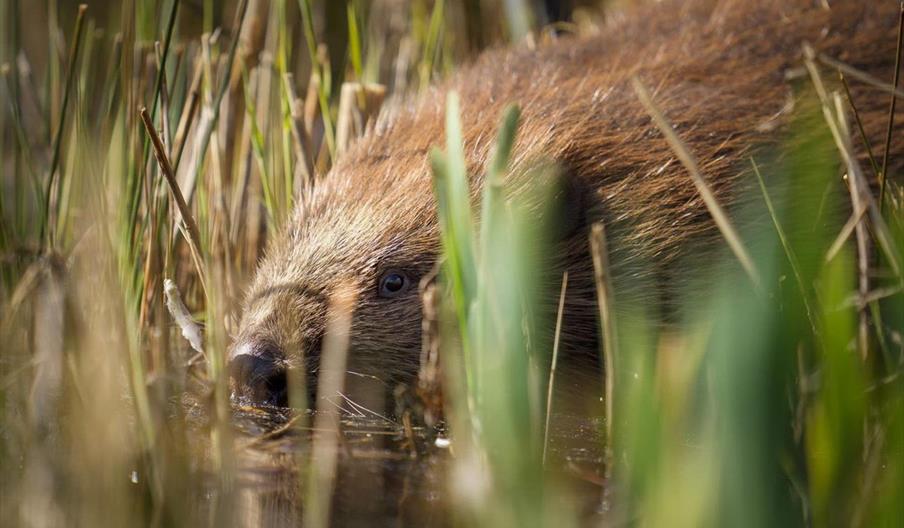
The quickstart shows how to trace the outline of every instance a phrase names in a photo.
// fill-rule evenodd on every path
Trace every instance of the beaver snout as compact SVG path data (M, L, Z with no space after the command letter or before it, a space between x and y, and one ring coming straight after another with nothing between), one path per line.
M236 401L247 402L255 404L275 406L286 406L288 403L287 370L278 360L281 356L280 351L274 346L270 344L254 343L239 344L234 350L229 366L230 379L232 388L232 399Z

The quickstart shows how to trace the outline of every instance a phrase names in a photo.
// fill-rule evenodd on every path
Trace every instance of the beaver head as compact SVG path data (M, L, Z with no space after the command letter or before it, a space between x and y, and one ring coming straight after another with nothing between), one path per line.
M299 201L292 217L271 242L247 293L240 325L230 356L235 395L263 403L284 404L287 398L287 371L296 368L310 375L315 374L329 315L329 297L341 287L351 289L356 297L350 335L349 370L387 382L410 377L417 369L417 351L420 347L421 307L417 284L434 267L439 237L426 150L408 156L348 155L329 175Z

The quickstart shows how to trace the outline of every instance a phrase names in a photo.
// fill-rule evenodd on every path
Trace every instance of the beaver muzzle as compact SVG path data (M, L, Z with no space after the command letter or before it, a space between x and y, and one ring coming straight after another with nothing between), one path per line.
M268 406L286 406L288 402L287 372L285 366L277 359L282 357L279 350L274 345L263 343L241 343L234 348L229 365L230 382L232 391L232 400L236 402Z

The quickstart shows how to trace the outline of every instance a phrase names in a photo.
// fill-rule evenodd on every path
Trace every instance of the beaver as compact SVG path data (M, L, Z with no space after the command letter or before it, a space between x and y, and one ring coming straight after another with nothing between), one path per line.
M578 364L576 371L591 371L583 361L598 362L599 336L588 231L593 222L602 221L608 232L614 283L648 277L655 286L653 304L668 304L670 288L690 254L708 258L723 242L692 181L632 89L631 79L638 78L654 92L653 97L693 153L718 200L729 208L752 179L749 158L760 149L774 148L787 136L796 99L815 95L793 87L807 85L802 44L889 82L894 74L899 6L896 2L848 0L668 0L635 7L610 20L595 36L557 38L543 45L491 50L412 101L401 103L362 137L311 191L300 197L291 218L269 245L248 291L231 355L234 394L261 403L285 404L287 369L315 372L327 322L329 297L339 285L350 285L357 293L350 334L349 368L391 384L411 381L417 372L423 317L418 282L434 268L441 251L429 156L430 148L444 143L445 97L452 89L460 95L465 153L475 199L479 192L502 113L509 103L519 103L522 114L514 151L512 173L531 160L550 159L559 167L560 190L556 195L566 226L558 232L549 279L557 286L564 270L569 272L559 365ZM855 82L852 93L866 133L881 157L891 95Z

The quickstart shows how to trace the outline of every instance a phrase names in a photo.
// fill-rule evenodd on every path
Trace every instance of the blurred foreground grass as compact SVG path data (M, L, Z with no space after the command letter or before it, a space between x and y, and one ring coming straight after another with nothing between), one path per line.
M287 216L295 196L309 190L379 109L384 89L396 94L415 92L486 45L519 39L544 20L524 2L350 1L123 2L79 9L67 3L8 0L1 4L0 257L0 525L252 524L237 498L236 442L224 369L225 354L241 291L269 235ZM581 514L557 470L544 466L551 353L527 347L531 317L538 240L519 203L506 204L493 184L484 190L482 223L476 228L467 199L456 100L449 100L445 151L432 154L446 257L435 305L446 322L437 324L453 450L447 495L439 499L460 525L567 525L587 523L701 526L817 525L898 526L904 515L904 301L900 260L904 241L904 195L893 174L880 203L863 182L874 177L847 154L857 137L848 106L819 98L807 83L809 107L799 110L789 151L779 161L756 159L764 184L743 215L759 219L738 235L754 261L759 287L737 266L732 252L692 278L680 324L665 331L643 306L630 306L607 280L604 230L594 231L607 357L606 455L597 475L598 515ZM204 323L204 345L189 349L167 311L163 280L171 278L195 317ZM514 106L501 122L490 182L503 179L518 117ZM185 223L155 156L163 153L187 205ZM871 207L858 227L847 219L852 198ZM142 106L161 141L158 153L138 114ZM47 34L46 47L36 46L32 31ZM869 248L866 267L855 243ZM869 289L857 290L865 273ZM585 16L579 30L593 26Z

